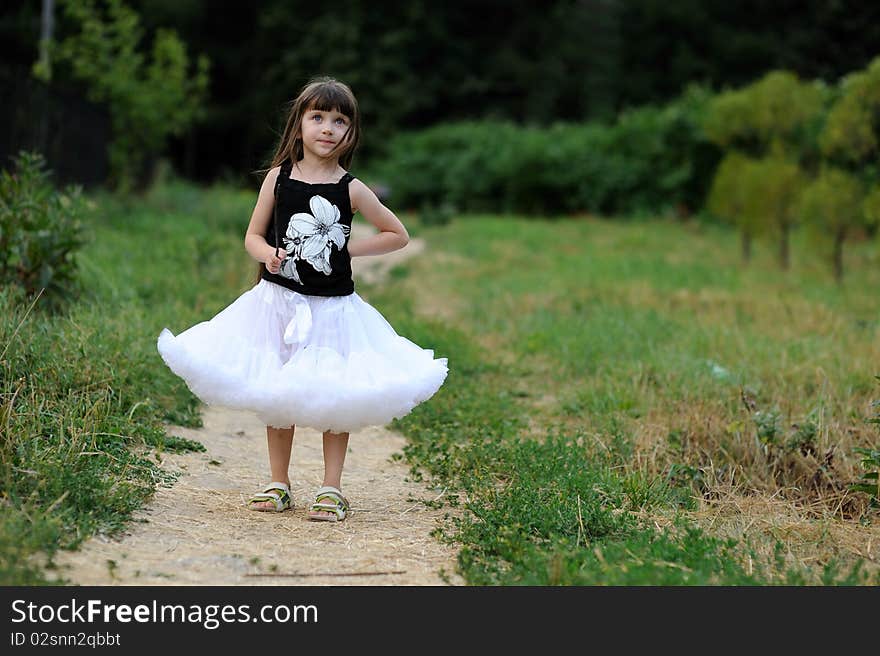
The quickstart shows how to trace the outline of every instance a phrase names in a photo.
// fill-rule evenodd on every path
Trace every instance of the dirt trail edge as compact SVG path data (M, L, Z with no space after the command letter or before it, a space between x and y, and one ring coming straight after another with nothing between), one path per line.
M137 513L121 540L95 535L77 551L57 554L58 574L73 583L83 585L442 585L463 583L455 572L456 550L430 536L447 510L430 508L425 502L442 496L443 491L407 480L408 466L389 459L406 445L403 436L379 426L352 433L343 478L343 491L354 509L344 523L310 522L306 511L323 473L321 433L296 427L291 469L293 509L280 513L253 512L244 507L248 496L269 481L265 426L253 414L203 405L203 429L168 426L168 433L200 441L208 449L205 453L163 454L161 466L180 475L172 487L159 487L149 504ZM412 239L405 249L387 255L353 259L356 279L378 282L393 265L423 250L422 240ZM355 224L353 237L369 234L370 228Z

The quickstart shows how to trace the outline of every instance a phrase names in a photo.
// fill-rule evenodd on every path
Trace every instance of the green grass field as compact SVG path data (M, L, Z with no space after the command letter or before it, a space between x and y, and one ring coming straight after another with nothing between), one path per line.
M749 267L740 264L736 234L726 228L664 221L544 220L491 216L461 216L446 226L421 226L414 217L402 216L411 233L427 240L426 252L393 271L387 284L358 289L403 335L449 359L450 377L435 397L395 424L410 440L405 455L413 474L445 486L449 520L436 536L459 544L461 573L472 584L877 584L878 516L867 495L848 489L864 473L856 447L878 447L880 433L867 420L880 393L880 316L875 291L880 283L877 242L854 243L847 253L848 278L837 287L817 245L795 239L791 272L776 268L772 245L759 245ZM212 315L253 282L254 265L241 244L255 196L220 188L205 191L178 184L158 188L138 201L97 197L91 244L80 259L88 295L63 318L44 317L3 291L1 465L5 503L0 508L0 575L6 583L40 583L55 548L73 546L95 531L118 529L157 484L171 483L161 469L162 450L199 446L162 435L161 420L197 426L196 400L162 363L154 344L162 326L186 326Z
M878 432L865 422L880 391L873 376L880 370L877 243L861 243L849 252L850 278L836 287L816 245L796 243L796 266L786 274L776 269L770 245L746 268L739 262L736 236L724 228L658 221L633 223L595 220L534 221L509 217L461 217L447 227L424 231L430 252L396 274L394 284L372 296L393 322L450 358L450 378L440 395L399 425L412 441L407 453L413 464L442 479L470 510L445 533L463 543L462 564L466 578L474 583L649 584L826 583L876 580L877 531L865 497L847 489L862 474L856 447L878 446ZM394 298L409 298L409 305L398 310Z

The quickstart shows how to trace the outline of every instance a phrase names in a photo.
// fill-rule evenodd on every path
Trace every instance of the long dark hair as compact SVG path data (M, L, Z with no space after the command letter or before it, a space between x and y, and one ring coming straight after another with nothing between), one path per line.
M311 110L326 111L337 111L349 118L350 124L345 136L336 146L339 150L338 163L348 171L360 139L360 115L357 101L351 89L345 84L331 77L319 77L311 80L303 87L295 99L290 103L285 127L274 154L267 168L266 172L288 160L295 163L301 160L304 154L301 133L301 123L306 112ZM262 262L258 264L256 283L260 280L265 266Z

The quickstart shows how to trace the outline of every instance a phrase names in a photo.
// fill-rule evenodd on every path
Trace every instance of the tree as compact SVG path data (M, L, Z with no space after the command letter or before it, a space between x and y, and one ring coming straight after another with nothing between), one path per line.
M793 73L774 70L746 88L720 93L711 104L704 125L708 138L723 148L735 148L756 158L748 174L724 181L720 193L730 195L745 194L753 216L750 220L765 223L779 239L779 263L785 270L790 266L790 232L794 223L799 191L805 175L799 166L802 160L807 159L812 149L811 136L822 117L827 93L821 85L801 82ZM755 232L743 236L745 257L747 244ZM736 191L729 188L742 185L744 190Z
M820 143L824 156L843 165L862 165L872 159L876 161L880 139L878 131L880 127L880 57L873 60L865 70L855 72L843 78L840 83L841 94L830 110L820 137Z
M74 76L87 82L91 100L107 103L112 117L113 139L108 149L115 185L122 190L145 186L149 178L144 169L150 158L161 152L168 136L180 134L201 115L201 106L207 89L209 63L205 57L199 57L194 75L188 75L189 61L185 46L172 30L157 30L149 59L138 49L144 36L138 15L119 0L65 0L64 10L77 31L59 44L58 53L60 59L69 62Z
M796 163L779 156L771 156L754 163L757 169L753 186L753 196L757 206L754 211L763 218L778 238L779 252L779 262L783 269L788 269L790 265L790 233L796 219L799 196L803 188L806 176Z
M751 258L752 240L765 229L753 207L755 176L755 162L737 150L731 150L722 161L717 170L709 193L707 206L711 212L736 226L739 230L741 241L741 253L743 261L748 262Z
M861 214L866 226L874 227L880 224L880 184L877 179L880 174L880 57L876 57L863 71L858 71L843 78L840 84L840 94L830 111L819 138L822 153L828 163L848 171L857 177L866 186Z
M864 224L864 205L865 195L863 185L857 177L843 170L829 166L822 170L817 178L806 187L800 201L800 215L820 234L831 234L833 242L832 260L835 278L838 283L842 281L844 272L843 259L843 246L848 234L855 228Z

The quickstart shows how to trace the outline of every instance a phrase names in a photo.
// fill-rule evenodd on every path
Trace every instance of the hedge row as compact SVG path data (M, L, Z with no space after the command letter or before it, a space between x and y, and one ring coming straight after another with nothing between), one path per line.
M523 126L491 120L439 125L423 131L398 135L390 144L388 157L376 173L388 186L395 208L423 210L447 205L456 211L482 211L551 214L585 212L620 215L663 212L689 213L702 206L721 152L702 133L702 116L712 95L700 87L692 87L676 101L662 107L645 107L622 113L614 124L567 124L555 122L544 126Z

